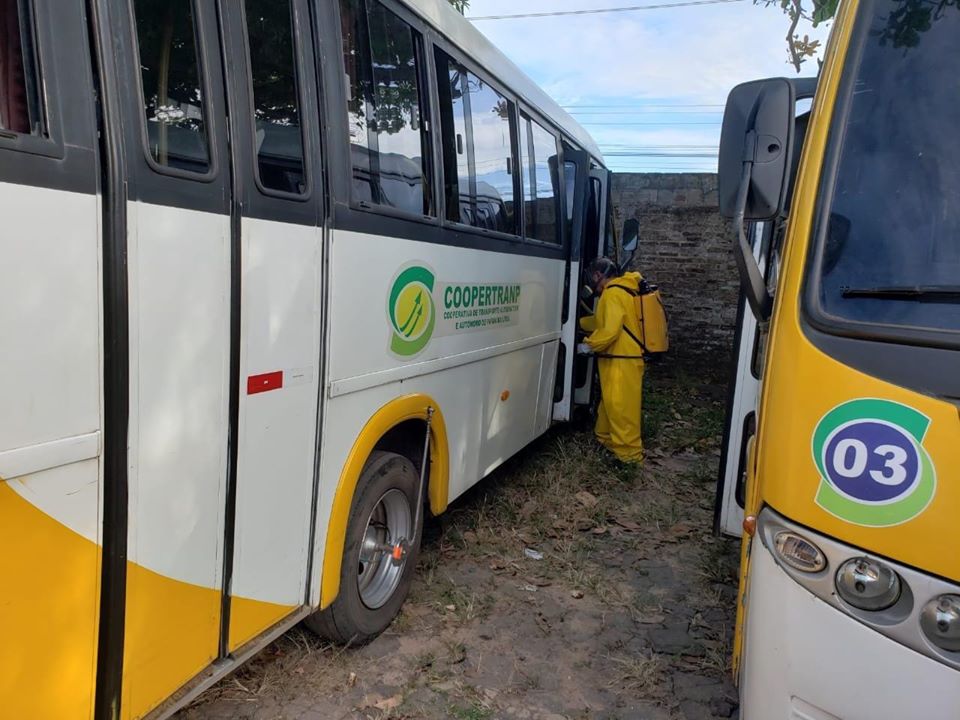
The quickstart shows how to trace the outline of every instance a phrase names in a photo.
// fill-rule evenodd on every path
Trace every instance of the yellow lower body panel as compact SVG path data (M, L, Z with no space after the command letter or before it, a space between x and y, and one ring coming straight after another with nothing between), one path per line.
M0 719L49 720L89 720L92 716L95 690L101 548L31 504L0 479ZM221 591L182 582L128 562L122 715L130 720L146 715L215 661L219 642ZM230 650L241 646L295 611L296 607L234 597L231 607Z
M130 719L142 717L156 707L205 668L216 658L218 650L221 594L219 590L202 587L169 578L128 562L127 571L127 610L125 634L123 716Z
M95 680L100 553L96 545L53 519L22 498L6 482L0 481L0 672L0 716L36 720L62 720L85 719L91 717Z
M240 647L296 610L297 606L290 606L237 597L233 597L231 601L230 618L229 647L231 652Z

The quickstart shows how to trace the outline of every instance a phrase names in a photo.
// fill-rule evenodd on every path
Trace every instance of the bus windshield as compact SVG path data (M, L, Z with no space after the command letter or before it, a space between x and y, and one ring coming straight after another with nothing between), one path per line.
M866 2L864 24L852 43L847 70L850 74L837 107L842 119L838 166L820 267L819 300L822 311L837 321L960 332L960 146L955 137L960 123L960 9L951 3L876 0Z

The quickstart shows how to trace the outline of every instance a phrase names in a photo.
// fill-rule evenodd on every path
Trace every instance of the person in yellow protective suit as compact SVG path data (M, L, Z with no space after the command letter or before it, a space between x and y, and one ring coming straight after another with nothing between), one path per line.
M638 272L628 272L621 275L615 263L607 258L598 258L588 266L586 276L595 293L600 294L595 315L580 322L583 327L592 331L578 347L579 354L597 354L601 388L601 398L595 430L599 442L615 454L622 462L643 462L643 452L641 432L642 384L644 370L643 349L639 342L641 332L635 301L642 278Z

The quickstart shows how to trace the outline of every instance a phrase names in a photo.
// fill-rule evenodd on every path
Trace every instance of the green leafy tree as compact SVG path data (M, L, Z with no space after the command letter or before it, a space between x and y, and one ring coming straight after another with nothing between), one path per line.
M895 48L913 48L919 43L921 34L926 31L951 8L960 8L960 0L904 0L887 16L885 28L880 32L880 43L890 44ZM815 27L834 18L838 8L839 0L760 0L754 0L755 4L766 7L779 6L790 20L786 36L790 63L799 71L803 63L817 56L822 44L817 40L811 40L807 34L802 37L796 32L801 20L807 20Z
M453 7L463 15L465 11L469 6L469 0L448 0Z

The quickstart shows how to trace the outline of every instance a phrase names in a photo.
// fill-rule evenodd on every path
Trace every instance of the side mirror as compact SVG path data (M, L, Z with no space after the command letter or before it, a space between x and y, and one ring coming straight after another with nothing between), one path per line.
M746 297L755 316L762 322L770 318L772 299L745 233L745 222L772 220L779 216L784 208L790 176L795 124L796 89L794 84L783 77L746 83L735 87L728 97L721 135L718 168L718 195L721 215L733 219L737 245L736 259Z
M744 205L744 217L745 221L774 219L782 211L791 167L791 161L796 102L794 85L784 77L746 83L735 87L728 96L722 127L718 167L718 184L721 215L734 219L738 209L738 196L745 183L746 201ZM750 165L749 179L744 183L744 167Z

